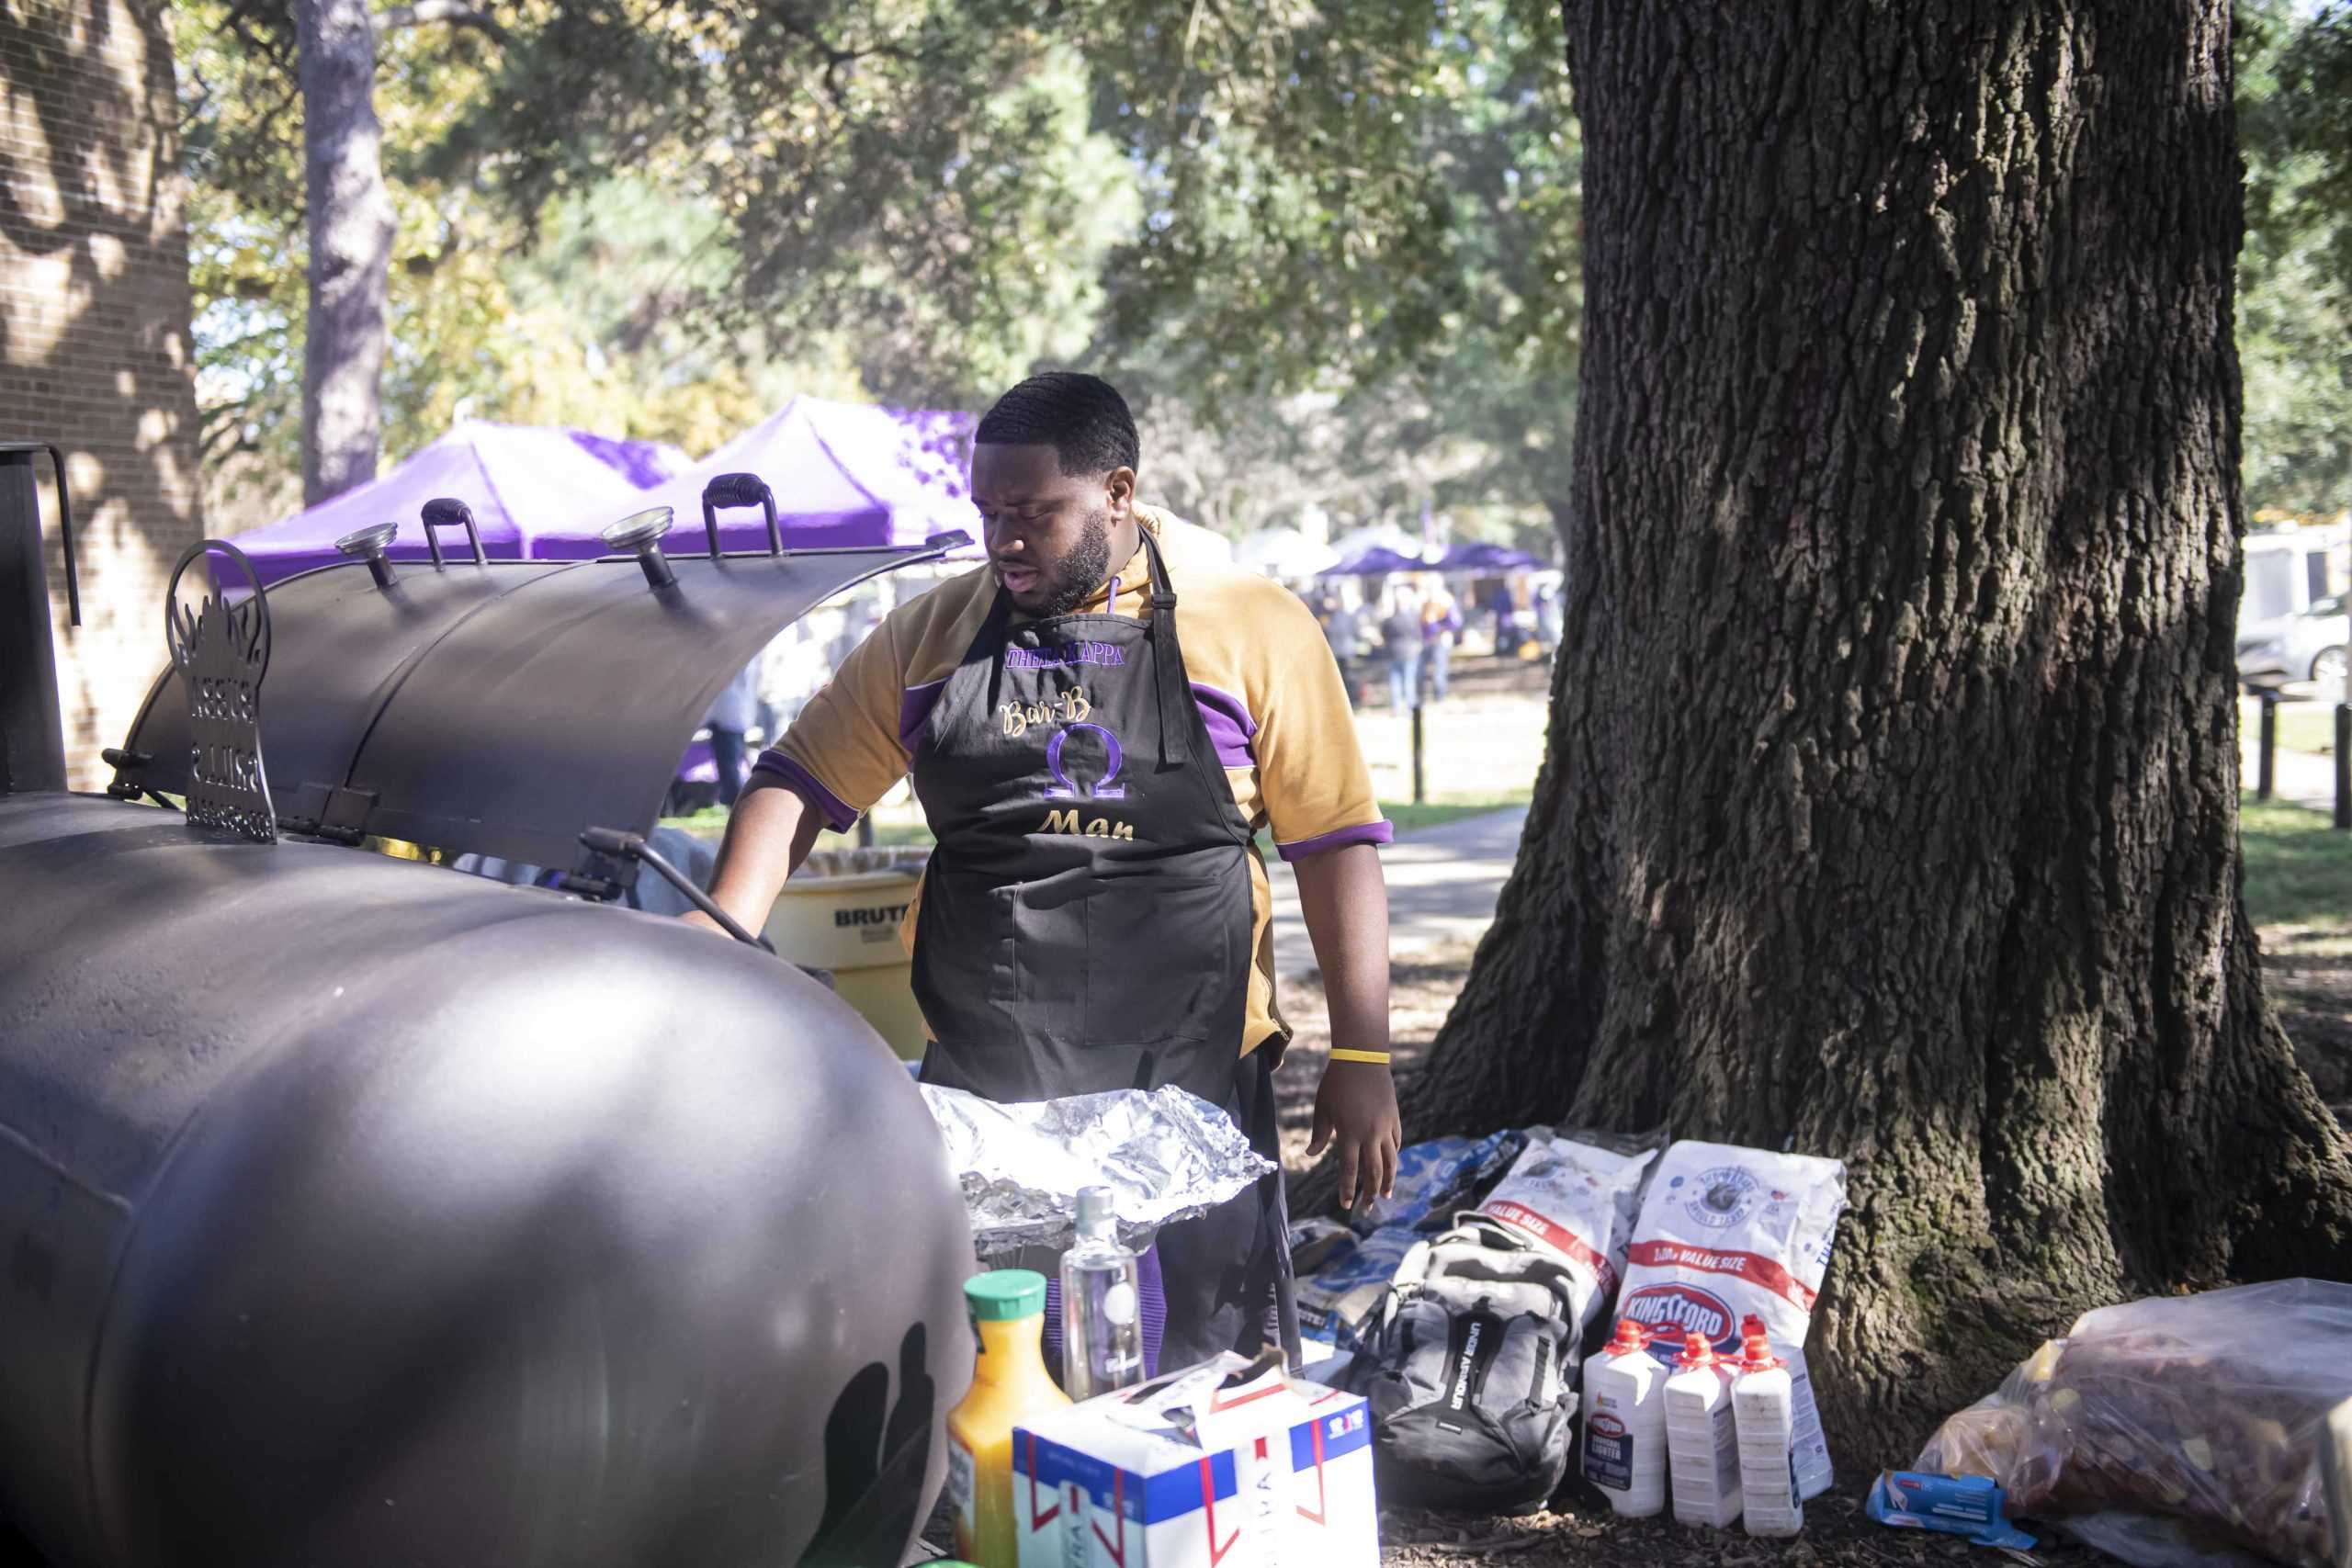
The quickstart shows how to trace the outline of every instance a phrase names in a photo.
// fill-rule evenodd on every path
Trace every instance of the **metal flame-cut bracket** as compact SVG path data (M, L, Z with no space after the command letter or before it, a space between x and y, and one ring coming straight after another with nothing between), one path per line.
M268 792L260 740L260 692L270 659L271 640L266 592L245 553L223 539L203 539L186 550L170 575L164 598L166 645L187 698L192 761L186 809L189 826L225 830L261 843L277 840L277 815ZM191 613L178 602L179 584L187 568L215 550L232 559L254 586L250 596L233 604L218 586L206 592L198 608Z

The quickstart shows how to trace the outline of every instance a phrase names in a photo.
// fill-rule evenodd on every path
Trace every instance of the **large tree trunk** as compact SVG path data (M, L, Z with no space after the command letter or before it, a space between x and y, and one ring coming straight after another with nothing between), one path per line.
M380 129L372 103L376 33L363 0L295 0L304 114L309 254L303 412L303 457L305 502L312 505L375 476L380 446L380 378L386 346L387 276L395 224L380 166Z
M2240 514L2232 280L2240 227L2226 0L1798 0L1770 6L1648 0L1566 8L1585 152L1586 317L1565 631L1544 768L1516 874L1408 1112L1414 1133L1527 1122L1531 1112L1843 1157L1854 1195L1812 1341L1833 1441L1865 1463L1904 1459L1928 1421L1985 1391L2009 1359L2088 1306L2152 1291L2352 1266L2352 1175L2342 1141L2266 1007L2238 886L2233 646Z

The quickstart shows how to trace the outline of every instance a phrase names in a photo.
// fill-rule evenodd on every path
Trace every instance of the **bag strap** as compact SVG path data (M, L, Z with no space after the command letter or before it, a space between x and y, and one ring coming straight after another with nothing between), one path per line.
M1379 1333L1384 1339L1404 1304L1419 1295L1426 1280L1431 1252L1431 1242L1427 1238L1414 1242L1400 1260L1390 1285L1382 1301Z

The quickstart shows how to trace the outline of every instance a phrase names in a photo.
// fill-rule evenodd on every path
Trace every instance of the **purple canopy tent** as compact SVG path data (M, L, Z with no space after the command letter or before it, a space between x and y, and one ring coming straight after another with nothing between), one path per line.
M1317 575L1326 576L1384 576L1392 574L1427 571L1433 569L1433 564L1416 557L1407 556L1388 547L1374 545L1345 558Z
M978 536L978 518L969 501L967 480L974 416L962 412L894 410L799 397L685 471L634 499L636 507L671 506L676 516L662 547L677 554L700 554L707 548L701 499L707 482L721 474L749 472L766 482L775 500L786 547L911 546L953 528ZM720 547L729 552L768 548L763 514L755 507L719 512ZM582 542L583 554L600 550L592 532Z
M528 558L541 539L562 530L594 539L596 529L636 509L639 488L684 467L685 454L662 443L619 441L567 429L467 422L429 444L381 476L285 520L236 536L235 542L252 560L265 585L306 570L340 561L334 541L358 529L385 522L399 524L400 533L386 553L397 562L429 558L419 513L425 502L444 496L462 501L471 509L486 554L495 558ZM439 538L445 552L461 558L469 548L462 529L444 528Z
M1539 568L1544 563L1529 553L1492 543L1460 542L1449 547L1433 565L1436 570L1446 572L1472 572L1495 575Z

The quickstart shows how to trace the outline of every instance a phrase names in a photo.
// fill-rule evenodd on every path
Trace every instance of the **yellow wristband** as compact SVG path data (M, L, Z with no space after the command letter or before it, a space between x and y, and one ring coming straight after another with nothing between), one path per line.
M1341 1048L1334 1048L1329 1052L1329 1059L1333 1062L1359 1063L1372 1065L1386 1065L1390 1063L1392 1053L1385 1051L1369 1051Z

